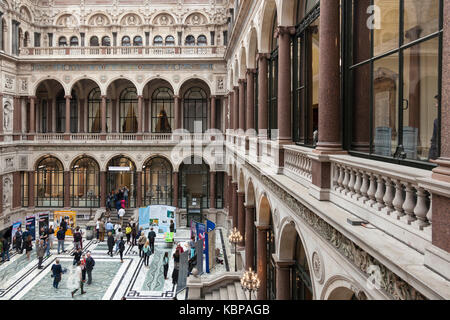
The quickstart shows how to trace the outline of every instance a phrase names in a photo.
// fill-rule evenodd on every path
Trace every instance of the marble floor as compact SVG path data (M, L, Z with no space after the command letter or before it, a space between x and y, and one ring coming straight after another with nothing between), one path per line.
M84 240L83 252L90 251L95 261L95 266L92 273L93 281L91 285L84 284L85 295L81 295L80 291L76 292L74 298L71 297L71 292L76 284L73 274L74 269L72 261L73 246L70 240L66 241L66 252L58 255L55 246L50 255L44 259L43 269L38 269L35 249L28 261L25 254L12 254L10 261L0 264L0 300L119 300L123 299L132 300L170 300L176 298L180 300L184 299L185 291L177 292L176 288L172 283L171 275L173 270L173 262L172 255L175 249L167 246L162 239L156 239L155 246L155 253L150 256L148 268L139 256L138 248L127 245L122 264L118 254L111 257L107 255L107 242L99 243L95 240ZM58 290L52 287L51 267L58 257L61 264L66 271L63 275ZM216 246L223 252L224 247L227 255L231 253L228 246L225 232L221 237L220 232L216 232ZM185 247L189 241L190 231L186 229L180 229L175 236L175 242L179 242ZM169 261L168 280L164 280L163 269L163 257L165 252L169 253ZM224 263L215 267L211 274L201 276L206 277L225 272L229 265ZM225 238L224 244L221 238Z

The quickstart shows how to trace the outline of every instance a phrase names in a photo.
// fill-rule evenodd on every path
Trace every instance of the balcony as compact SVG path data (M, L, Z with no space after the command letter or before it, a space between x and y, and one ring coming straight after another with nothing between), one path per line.
M118 57L137 58L147 58L151 57L160 58L188 58L192 57L223 58L225 51L225 47L221 46L137 46L133 47L129 46L120 46L116 47L54 47L42 48L40 47L20 48L20 58L31 59L40 58L44 59L61 58L79 58L83 57L96 58L102 58L109 57L114 58Z

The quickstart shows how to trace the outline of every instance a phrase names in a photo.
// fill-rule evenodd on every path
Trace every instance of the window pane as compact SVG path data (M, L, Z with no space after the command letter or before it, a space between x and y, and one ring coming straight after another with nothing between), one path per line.
M439 0L404 0L404 43L408 43L410 42L438 31L439 25Z
M376 8L379 8L379 22L377 19L377 11L375 11L374 16L374 21L375 25L374 32L374 55L376 56L383 53L395 48L399 46L399 17L400 19L399 11L400 1L374 0L374 4Z
M352 119L353 123L352 130L352 138L351 149L357 151L369 153L370 149L370 89L371 91L370 78L371 64L369 63L352 70L353 80L353 88L351 92L353 100L353 106Z
M370 18L370 13L367 13L368 9L371 4L371 0L359 0L353 2L354 6L353 11L354 11L353 30L353 63L355 64L367 60L371 58L371 29L369 29L367 23Z
M398 67L399 63L398 58L398 54L394 54L375 61L374 63L373 96L373 142L374 148L373 152L378 155L391 157L396 150L398 133L397 127L398 119L398 86L399 88Z
M404 84L403 99L404 103L403 110L403 145L407 159L428 161L426 160L438 158L438 136L439 132L438 113L438 99L435 99L438 93L438 79L439 57L438 52L439 46L438 37L426 42L418 44L404 51Z

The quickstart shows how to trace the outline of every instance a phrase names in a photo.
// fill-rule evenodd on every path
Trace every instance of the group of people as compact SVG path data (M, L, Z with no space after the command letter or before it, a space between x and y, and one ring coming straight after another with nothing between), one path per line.
M78 281L79 286L78 286L71 292L72 298L79 289L81 291L81 295L85 294L84 288L84 284L86 281L86 274L87 276L87 285L90 285L92 282L92 272L95 265L95 261L91 255L91 253L89 250L85 255L80 247L73 254L74 258L73 260L73 264L76 268L75 275ZM59 277L62 275L59 273Z
M106 201L106 206L109 211L113 208L115 208L118 212L122 207L123 209L129 207L129 190L127 186L122 186L122 187L116 190L112 190L110 194L108 194Z

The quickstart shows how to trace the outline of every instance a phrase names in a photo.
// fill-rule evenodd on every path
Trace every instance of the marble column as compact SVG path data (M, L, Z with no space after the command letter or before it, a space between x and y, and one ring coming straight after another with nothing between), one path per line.
M178 172L173 172L173 177L172 181L173 189L173 205L174 207L178 207L179 206L178 201L179 196L178 191Z
M34 171L30 171L26 174L28 174L28 207L31 208L35 207L35 200L34 189L35 177L35 173Z
M65 134L70 134L71 132L70 124L71 112L70 114L71 108L71 102L72 96L68 95L67 95L64 97L66 102L65 107Z
M225 95L223 98L222 107L222 111L223 116L222 120L224 124L224 130L221 130L226 133L227 131L228 128L229 130L228 120L227 115L228 117L228 107L229 95Z
M113 99L111 100L112 108L112 113L111 117L112 121L112 133L116 133L118 132L117 127L117 113L118 107L117 109L118 99Z
M210 172L210 209L214 209L216 207L215 204L215 188L216 176L216 172Z
M341 132L340 81L340 4L338 0L332 0L330 1L322 1L320 4L320 19L319 42L320 49L319 56L320 65L319 76L319 130L318 128L319 139L316 150L323 153L330 153L342 151Z
M254 236L255 226L254 222L255 214L255 206L246 206L245 209L246 213L245 214L245 253L246 271L250 268L255 271L255 266L253 265L254 249Z
M211 129L215 129L217 128L216 121L216 96L211 96L211 109L210 118L211 116L210 123L210 127Z
M144 126L144 132L148 132L149 133L151 132L150 123L151 112L150 103L150 99L144 99L144 110L143 115L145 120L144 121L145 125Z
M235 182L232 183L233 188L232 207L232 214L233 224L233 228L237 228L238 226L238 196L237 189L238 191L237 183Z
M228 129L233 130L234 122L234 91L230 91L232 92L229 92L229 114L228 125Z
M3 212L3 176L1 174L0 177L0 194L1 196L2 195L1 197L0 195L0 217L1 216Z
M228 181L227 179L228 185L228 207L229 213L228 211L229 216L232 216L233 210L233 191L232 174L228 175Z
M101 98L102 99L101 104L101 108L100 112L101 116L101 132L102 134L106 134L106 113L107 97L106 95L102 95Z
M0 93L0 142L4 141L3 140L3 116L4 112L3 99L3 95L4 94ZM0 214L1 212L1 205L0 207ZM2 198L1 196L0 198Z
M85 110L87 110L86 105L86 99L81 99L79 100L80 112L80 120L79 118L80 126L79 131L80 133L84 133L85 131L85 114L86 116Z
M70 171L64 171L64 207L66 208L70 208L71 204L70 197Z
M100 206L101 208L105 208L106 206L107 188L107 184L106 180L107 176L107 172L103 171L101 171L100 174Z
M258 56L258 135L262 138L267 138L268 118L268 63L268 53L259 53Z
M180 97L178 96L174 96L174 100L175 118L175 129L178 130L182 128L181 113L181 104Z
M245 92L246 80L244 79L239 79L239 125L238 129L242 130L242 132L245 132L246 128L245 122L246 106L245 102L246 100Z
M142 134L143 122L143 112L142 114L143 108L143 97L144 96L140 95L138 97L138 104L137 117L138 123L137 132L138 134Z
M54 132L54 115L56 112L56 99L49 99L48 102L48 132Z
M21 97L17 96L16 95L13 99L13 108L14 106L13 115L13 132L14 136L19 135L22 133L22 114Z
M136 192L137 194L136 199L137 203L136 204L137 208L143 207L142 206L142 192L143 194L142 185L142 171L138 171L137 174L137 181Z
M21 207L21 175L19 171L15 171L17 172L13 172L12 177L13 175L13 181L12 190L13 188L12 207L13 209Z
M247 72L247 93L246 114L246 127L247 131L250 129L255 129L254 118L254 111L255 113L254 106L254 78L255 70L253 69L248 69Z
M35 107L36 101L36 96L31 96L30 98L29 96L30 104L30 115L29 132L32 136L33 135L36 133L36 119L35 115L36 111L36 105Z
M291 267L294 263L291 261L283 262L285 261L277 261L276 268L276 300L291 300L291 283L290 279L291 271Z
M238 229L240 233L242 236L242 240L238 245L243 247L245 244L245 205L244 207L245 199L245 193L243 192L239 192L237 193L238 199Z
M239 127L239 94L240 96L239 88L240 87L236 86L234 88L234 92L233 99L234 97L233 108L233 129L235 130L235 134Z
M223 198L224 202L223 204L223 208L228 208L228 175L225 171L224 174L224 181Z
M286 27L280 26L277 31L279 44L278 49L278 96L277 109L278 139L279 143L292 143L292 123L291 100L291 37L295 32L295 27Z
M262 226L258 225L257 227L256 225L257 231L257 274L260 281L260 287L257 293L257 300L267 300L267 262L268 264L267 257L267 234L268 226Z

